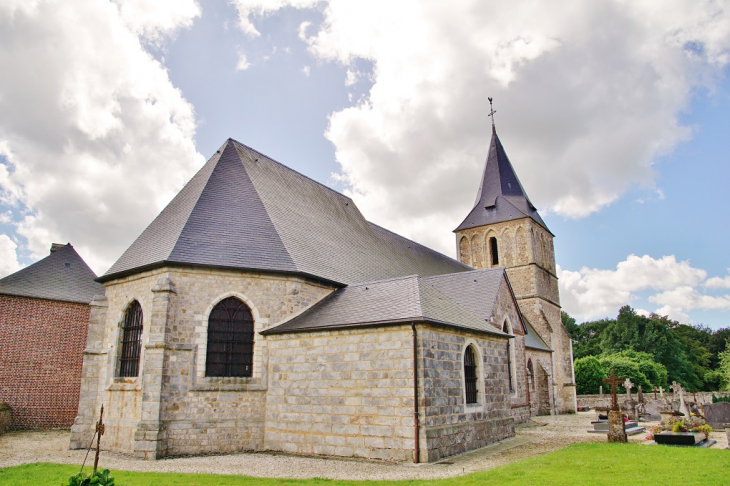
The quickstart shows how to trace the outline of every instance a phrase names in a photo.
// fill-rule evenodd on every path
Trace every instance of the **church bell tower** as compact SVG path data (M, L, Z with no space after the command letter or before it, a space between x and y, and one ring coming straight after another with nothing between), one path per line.
M491 142L482 178L474 206L462 223L455 229L458 260L477 269L504 267L507 273L521 312L553 351L552 370L548 371L552 376L554 408L559 413L576 412L576 401L572 354L572 343L562 324L553 243L554 236L540 216L524 190L502 145L493 123Z

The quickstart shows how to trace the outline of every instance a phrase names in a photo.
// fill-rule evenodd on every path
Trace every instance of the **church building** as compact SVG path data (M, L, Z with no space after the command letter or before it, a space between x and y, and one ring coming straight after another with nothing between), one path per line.
M106 291L92 300L78 414L71 433L71 448L87 447L102 404L105 408L104 448L150 460L173 455L267 451L399 461L432 462L513 436L515 426L533 415L575 412L571 342L562 326L552 243L552 236L525 193L494 131L476 206L456 230L458 261L366 221L352 200L229 138L99 281Z

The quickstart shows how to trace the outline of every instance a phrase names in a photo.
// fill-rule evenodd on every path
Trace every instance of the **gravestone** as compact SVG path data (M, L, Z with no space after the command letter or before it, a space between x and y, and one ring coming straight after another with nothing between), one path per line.
M730 427L730 403L726 402L717 402L719 403L704 404L704 415L707 422L713 429L717 429Z
M653 399L655 400L650 400L645 404L644 411L644 416L646 420L655 421L661 420L661 416L660 411L663 411L665 408L665 403L663 399Z
M616 391L616 385L621 383L621 379L616 377L613 369L612 368L610 377L602 381L611 384L611 396L612 400L611 405L611 409L608 414L609 429L607 436L608 442L618 442L625 443L627 442L627 438L623 416L619 409L618 401Z

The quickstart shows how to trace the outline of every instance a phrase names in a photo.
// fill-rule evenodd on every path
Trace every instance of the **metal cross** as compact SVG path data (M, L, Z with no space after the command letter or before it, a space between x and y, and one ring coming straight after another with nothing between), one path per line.
M611 384L611 394L612 398L611 411L619 411L618 401L616 391L616 386L622 383L623 379L616 377L613 369L612 368L610 377L601 381L606 383Z
M652 390L655 396L655 399L657 399L657 393L659 390L655 387L654 386L653 390Z
M494 129L495 124L494 119L494 115L496 112L497 111L493 110L492 101L493 103L493 98L489 97L488 98L490 105L490 113L487 115L490 116L492 119L492 125Z

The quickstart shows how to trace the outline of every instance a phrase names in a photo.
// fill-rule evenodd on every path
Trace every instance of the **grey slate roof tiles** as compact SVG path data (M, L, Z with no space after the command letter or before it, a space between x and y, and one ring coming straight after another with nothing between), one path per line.
M95 295L104 295L105 287L95 281L96 276L71 245L67 244L41 260L12 274L0 279L0 294L73 302L89 304Z
M158 216L99 281L105 281L158 265L170 263L301 274L345 285L417 274L425 276L471 270L468 266L366 221L351 199L304 176L244 145L229 139Z
M509 336L488 322L488 317L478 316L440 291L433 283L441 277L424 278L416 276L409 276L400 278L348 286L337 290L308 310L284 323L263 332L263 334L273 334L366 326L371 325L386 325L390 323L419 322L429 322L507 337ZM494 295L484 295L485 300L494 300ZM480 273L483 271L473 271L466 274Z
M493 129L491 142L482 178L473 209L455 231L459 231L480 226L519 219L529 217L548 231L550 231L540 216L524 190L494 128Z

